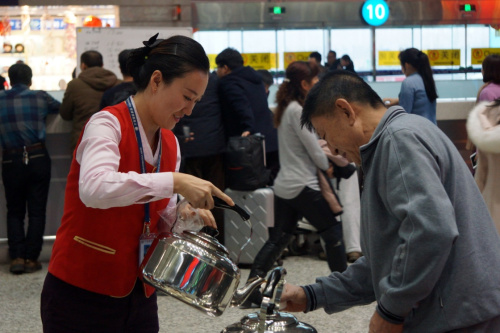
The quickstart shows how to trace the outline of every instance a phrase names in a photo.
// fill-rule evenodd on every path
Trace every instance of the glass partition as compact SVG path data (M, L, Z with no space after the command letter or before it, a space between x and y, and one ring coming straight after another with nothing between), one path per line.
M368 80L373 80L373 70L377 73L376 81L399 81L403 79L400 66L397 61L390 64L380 64L380 51L387 51L392 52L391 57L396 58L400 51L410 47L414 47L423 50L460 50L460 64L448 65L433 65L436 80L477 80L482 78L480 71L481 66L471 63L471 49L500 47L500 33L489 26L483 25L444 25L436 26L381 27L375 29L373 35L372 28L352 28L348 29L334 28L308 29L241 30L207 31L199 31L194 34L194 38L202 44L207 52L213 58L226 47L232 47L243 53L268 53L277 60L270 69L279 81L285 69L284 53L289 52L307 52L318 51L322 56L322 60L324 64L329 50L336 50L338 58L347 53L353 61L356 71ZM373 63L373 46L372 35L375 39L375 63ZM300 59L305 60L302 53Z

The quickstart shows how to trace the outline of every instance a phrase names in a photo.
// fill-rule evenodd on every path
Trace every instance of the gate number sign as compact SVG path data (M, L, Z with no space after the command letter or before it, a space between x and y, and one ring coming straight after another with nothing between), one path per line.
M363 4L362 11L362 16L366 23L372 26L379 26L385 23L389 16L389 8L385 0L368 0Z

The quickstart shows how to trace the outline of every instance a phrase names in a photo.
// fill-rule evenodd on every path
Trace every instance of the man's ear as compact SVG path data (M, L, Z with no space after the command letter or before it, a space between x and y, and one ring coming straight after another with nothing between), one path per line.
M83 71L88 68L86 64L82 62L80 66L81 71Z
M340 112L341 116L346 117L349 123L349 124L353 124L355 122L356 118L356 114L352 106L347 100L343 98L340 98L335 101L335 105L338 110L337 112Z

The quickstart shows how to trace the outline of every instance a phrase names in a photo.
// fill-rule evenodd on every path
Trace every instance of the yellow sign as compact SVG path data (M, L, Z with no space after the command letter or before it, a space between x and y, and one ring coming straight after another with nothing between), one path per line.
M284 65L285 69L287 68L289 64L295 61L308 61L310 55L312 51L308 52L285 52L284 55Z
M483 61L488 55L493 54L500 54L500 48L472 48L471 51L471 64L474 65L482 64Z
M278 64L277 60L276 53L243 53L242 55L244 62L244 66L250 66L255 69L264 69L269 70L273 68L278 68ZM210 69L216 69L217 67L215 60L218 54L207 54L210 62Z
M378 65L381 66L396 66L400 65L400 61L398 57L400 52L401 51L378 51Z
M429 61L431 66L459 66L461 58L461 53L460 49L444 49L440 50L424 50L423 52L428 55ZM393 66L400 65L399 55L400 51L378 51L378 66Z
M439 50L424 50L423 52L427 54L431 66L459 66L461 61L461 49L441 49Z
M244 66L249 66L257 70L260 69L270 70L272 68L277 68L276 54L272 53L241 53L244 61Z
M216 69L217 67L215 60L217 56L217 54L207 54L208 60L209 58L210 65L210 69Z

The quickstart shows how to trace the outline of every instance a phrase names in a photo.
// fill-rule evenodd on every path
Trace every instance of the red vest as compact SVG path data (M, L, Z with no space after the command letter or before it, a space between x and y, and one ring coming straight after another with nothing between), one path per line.
M106 209L97 209L86 207L80 199L78 186L80 167L74 154L66 186L64 213L56 237L48 270L51 274L72 285L96 293L118 297L124 297L132 291L139 273L138 260L139 238L143 231L144 204L135 204L125 207L117 207ZM121 126L121 138L119 149L121 157L118 172L134 171L141 174L138 146L130 115L125 102L105 110L116 116ZM177 146L175 137L171 131L162 129L161 135L162 141L161 172L175 172L177 157ZM165 208L170 199L164 199L150 203L151 231L156 233L159 216L157 212ZM153 293L154 289L148 286L145 293L148 297ZM153 172L153 166L146 163L147 172Z

